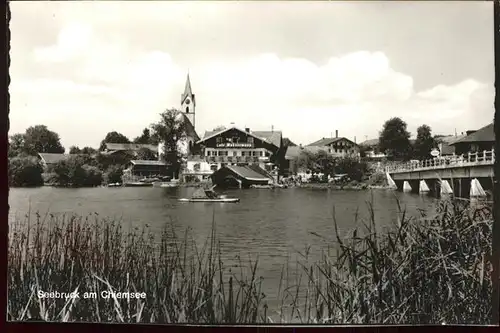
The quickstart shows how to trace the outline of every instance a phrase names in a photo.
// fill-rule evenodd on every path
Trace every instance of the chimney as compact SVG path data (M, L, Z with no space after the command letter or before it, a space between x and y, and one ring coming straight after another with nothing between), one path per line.
M338 130L335 130L335 138L338 138Z
M356 143L356 136L354 136L354 143Z
M274 126L272 124L271 129L272 134L274 131Z
M248 133L250 133L250 128L245 128L245 131Z

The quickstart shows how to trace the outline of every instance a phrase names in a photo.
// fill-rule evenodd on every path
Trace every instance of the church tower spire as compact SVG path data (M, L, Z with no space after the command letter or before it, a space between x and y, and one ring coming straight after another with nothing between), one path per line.
M195 94L193 94L190 79L189 72L188 72L184 91L182 95L181 96L181 110L183 114L187 117L193 126L194 128L195 126L195 109L196 105Z

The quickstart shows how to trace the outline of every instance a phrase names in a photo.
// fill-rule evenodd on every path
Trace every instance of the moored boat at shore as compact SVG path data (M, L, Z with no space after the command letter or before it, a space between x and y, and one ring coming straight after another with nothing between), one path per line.
M180 198L179 201L184 202L210 202L231 203L235 203L241 200L238 198L230 198L225 195L220 195L215 192L212 188L208 189L198 188L193 194L191 198Z

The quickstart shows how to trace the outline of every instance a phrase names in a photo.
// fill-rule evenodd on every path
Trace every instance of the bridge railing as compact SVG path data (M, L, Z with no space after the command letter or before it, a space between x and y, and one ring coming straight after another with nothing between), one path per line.
M474 152L470 152L467 154L438 157L431 159L419 161L412 161L403 163L393 166L386 167L385 171L391 173L399 173L415 171L422 171L436 169L442 169L465 166L486 165L490 165L494 163L495 157L495 152L493 148L491 151Z

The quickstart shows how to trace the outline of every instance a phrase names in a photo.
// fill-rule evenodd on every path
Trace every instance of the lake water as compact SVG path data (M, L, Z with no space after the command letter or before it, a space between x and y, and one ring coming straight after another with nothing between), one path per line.
M340 191L321 189L303 189L299 188L270 190L262 189L231 190L224 193L241 198L241 202L234 204L186 203L178 202L177 198L188 197L195 188L97 188L65 189L42 187L34 189L11 189L9 194L10 214L11 221L16 215L22 218L28 211L38 212L42 215L47 212L87 215L96 212L103 217L117 217L122 219L124 226L142 227L147 223L152 230L160 232L167 224L173 223L180 233L190 226L193 236L200 245L210 234L213 216L215 216L217 235L221 243L225 264L231 264L235 259L235 255L240 254L245 257L259 258L259 274L264 277L264 291L271 302L277 289L283 264L287 261L288 256L304 250L307 245L312 246L311 260L317 260L320 249L326 247L326 241L311 233L319 234L331 240L335 237L332 213L334 205L340 233L344 233L355 226L355 215L358 210L358 220L368 218L367 201L373 202L375 218L381 227L390 225L397 220L398 212L396 197L409 215L420 216L419 210L431 210L435 199L429 197L384 190L360 191Z

